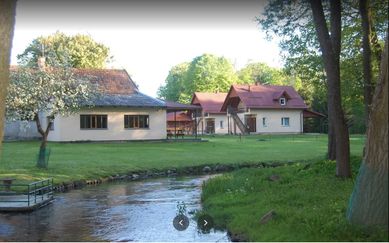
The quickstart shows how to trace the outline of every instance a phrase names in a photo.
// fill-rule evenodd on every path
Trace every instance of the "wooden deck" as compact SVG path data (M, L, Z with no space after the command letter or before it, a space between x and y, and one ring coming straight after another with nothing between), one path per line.
M30 202L28 203L29 197L28 199L28 195L0 195L0 212L16 212L31 211L38 208L43 206L49 203L53 200L53 197L51 193L46 193L48 194L41 195L37 195L36 199L30 197Z
M39 208L50 203L53 199L53 179L47 179L27 184L12 184L0 185L0 212L16 212L31 211L35 209Z

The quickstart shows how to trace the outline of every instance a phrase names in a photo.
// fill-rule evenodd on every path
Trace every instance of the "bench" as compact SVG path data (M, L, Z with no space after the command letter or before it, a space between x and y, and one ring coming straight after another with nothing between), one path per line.
M16 179L10 178L0 178L0 181L4 182L3 183L4 190L8 192L12 189L11 188L12 182Z

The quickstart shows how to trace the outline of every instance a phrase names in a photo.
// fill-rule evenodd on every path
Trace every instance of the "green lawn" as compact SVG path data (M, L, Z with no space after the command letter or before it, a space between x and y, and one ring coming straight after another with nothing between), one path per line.
M195 165L223 163L229 164L246 162L289 161L315 160L325 158L327 139L325 135L318 136L310 135L270 136L265 135L261 136L251 136L240 139L235 136L224 136L206 137L210 142L179 142L175 143L155 142L99 143L49 143L51 154L48 169L37 169L35 165L40 142L4 142L0 165L0 178L9 177L24 181L30 181L50 177L54 178L55 183L58 183L81 179L93 179L135 170L168 168L173 167L181 167ZM351 136L351 151L353 155L361 156L364 140L364 136Z
M343 180L335 177L335 162L322 160L312 163L308 169L305 162L282 167L261 169L244 169L225 174L207 181L203 187L202 198L204 211L212 216L217 226L228 229L235 234L243 236L246 241L388 241L388 233L387 228L361 228L347 223L346 216L347 205L354 185L353 179ZM259 224L260 218L271 210L275 210L276 216L266 224ZM360 157L353 157L353 170L354 178L360 165ZM277 181L269 181L268 177L275 174L281 178Z

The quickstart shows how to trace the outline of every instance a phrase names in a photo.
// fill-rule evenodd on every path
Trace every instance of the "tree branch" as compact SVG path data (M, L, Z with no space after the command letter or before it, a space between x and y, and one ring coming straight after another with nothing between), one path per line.
M45 136L45 132L42 127L41 124L40 119L38 113L36 113L34 119L36 123L38 132L43 136Z

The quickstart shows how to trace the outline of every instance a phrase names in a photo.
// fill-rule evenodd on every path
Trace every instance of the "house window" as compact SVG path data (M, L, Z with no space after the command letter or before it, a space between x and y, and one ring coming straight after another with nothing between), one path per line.
M107 129L107 115L80 115L80 128L83 129Z
M267 127L267 118L265 117L263 117L262 120L263 127Z
M279 101L280 105L284 106L285 104L286 106L286 99L284 98L280 98Z
M282 117L281 120L281 125L287 127L289 126L289 121L290 121L289 117Z
M124 128L149 128L149 115L124 115Z
M220 128L223 129L224 128L223 125L223 121L220 121Z

